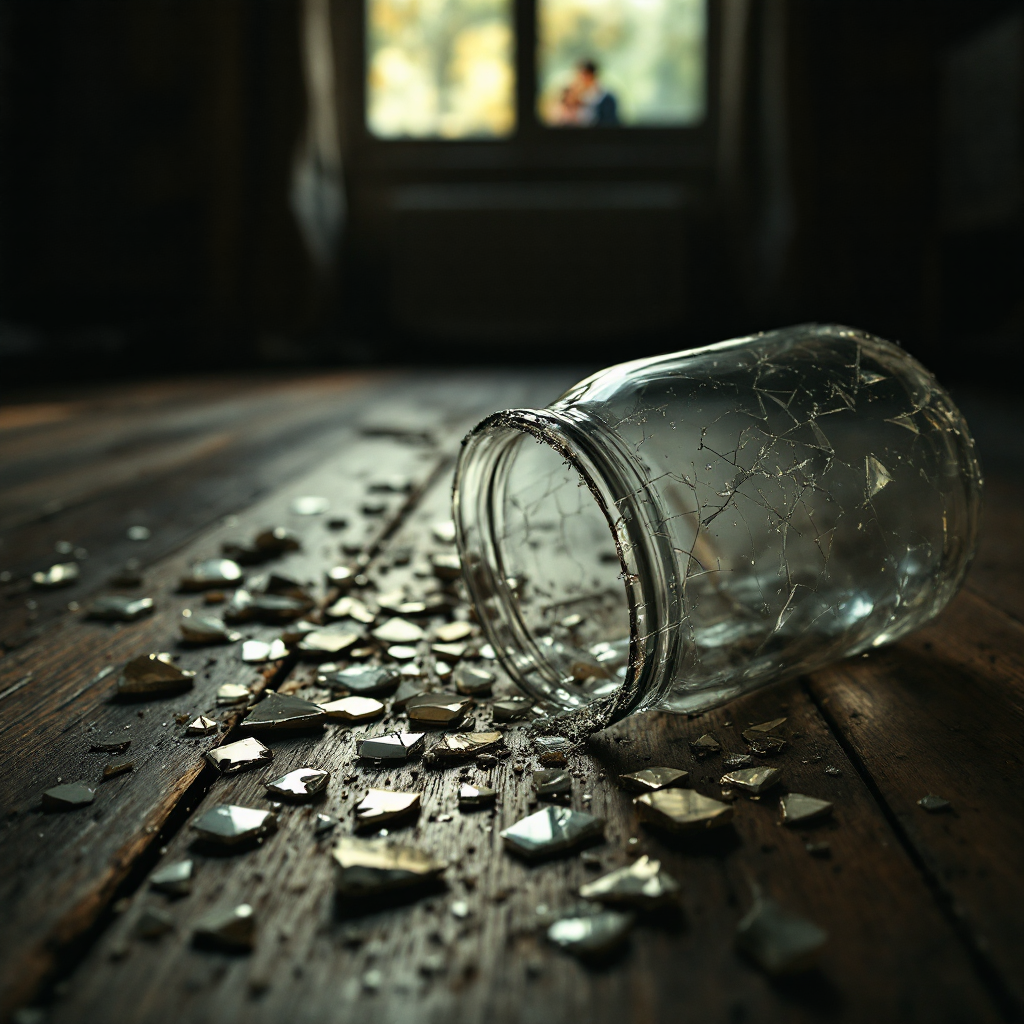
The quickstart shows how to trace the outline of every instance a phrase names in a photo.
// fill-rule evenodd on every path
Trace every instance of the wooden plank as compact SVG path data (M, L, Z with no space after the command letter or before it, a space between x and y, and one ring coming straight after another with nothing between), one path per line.
M989 966L1004 988L1005 1002L1019 1014L1024 1006L1024 980L1018 967L1024 957L1024 927L1018 910L1024 902L1024 881L1019 868L1024 859L1024 799L1022 791L1024 708L1024 626L965 589L933 624L894 646L819 672L810 681L810 691L892 814L896 827L960 922L980 962ZM930 792L952 801L950 813L928 814L916 801Z
M1024 624L1024 486L1019 479L1003 475L989 477L986 481L977 555L966 582L966 587Z
M125 1021L261 1022L265 1021L454 1022L748 1020L766 1021L991 1021L1000 1019L966 952L865 786L799 682L776 687L697 719L656 715L636 717L596 737L570 764L577 774L572 803L607 818L606 843L595 848L607 869L643 852L661 858L684 886L683 913L639 925L625 954L600 970L587 968L545 946L539 924L545 914L573 906L578 885L594 876L578 855L530 868L502 851L498 833L533 807L529 773L516 774L514 762L539 767L525 734L513 728L505 735L515 754L487 775L473 767L471 779L491 778L501 794L497 811L461 814L455 807L460 772L413 765L385 770L354 766L354 738L369 727L328 727L324 734L274 741L274 772L307 764L330 768L335 776L324 802L313 808L284 808L279 833L254 850L232 857L202 856L185 828L169 842L161 864L189 856L197 858L196 888L190 897L173 903L141 886L124 914L63 984L51 1020L68 1023L101 1015ZM796 832L779 825L776 798L739 799L735 825L695 841L672 839L638 825L629 796L613 782L616 774L659 763L689 768L695 789L717 795L721 757L695 763L687 743L710 730L732 751L742 751L741 729L779 714L789 716L790 747L777 759L789 788L836 801L835 821ZM333 902L329 842L314 839L312 816L317 809L340 816L339 834L352 831L352 806L374 785L421 792L424 810L418 822L394 832L449 860L445 894L351 918ZM751 883L830 930L831 937L818 972L786 982L769 982L733 952L735 924L751 902ZM260 935L253 955L238 957L194 948L190 932L202 913L242 902L255 906ZM216 781L196 812L225 801L266 807L263 771ZM440 484L393 542L426 548L425 527L446 508L446 489ZM153 945L130 938L138 914L155 905L173 916L175 930ZM804 849L807 839L830 842L832 857L818 860ZM369 969L383 972L383 986L370 992L361 980ZM471 914L461 921L450 912L455 899L468 901Z
M364 519L357 512L369 479L382 473L407 475L422 484L453 451L466 426L496 407L548 400L567 384L562 377L542 374L500 378L490 375L425 376L380 401L336 443L337 453L320 467L237 517L237 523L212 527L185 550L152 567L146 591L157 598L159 610L151 619L117 629L67 616L53 624L40 639L0 661L0 761L5 779L0 855L11 868L0 881L0 900L6 911L0 926L0 946L7 952L0 967L0 1014L28 998L68 944L94 923L136 861L153 844L182 796L204 788L202 753L211 741L184 740L173 713L192 715L211 707L217 686L243 677L260 686L264 680L251 668L239 666L234 648L182 652L180 664L199 670L194 690L183 696L128 706L108 700L114 676L90 686L99 669L145 651L165 649L172 643L180 608L198 606L196 595L175 595L176 583L193 559L217 554L222 539L246 538L267 525L283 523L304 532L304 550L272 564L303 578L321 580L323 571L338 560L337 535L328 531L322 519L302 519L287 513L291 496L305 492L329 496L334 512L349 515L366 546L385 535L408 498L393 494L390 515ZM39 813L39 792L59 779L96 779L106 757L88 752L92 736L130 731L137 772L104 784L91 808L58 816ZM367 425L399 426L411 419L445 443L442 448L367 430ZM278 629L246 628L253 637L275 635Z

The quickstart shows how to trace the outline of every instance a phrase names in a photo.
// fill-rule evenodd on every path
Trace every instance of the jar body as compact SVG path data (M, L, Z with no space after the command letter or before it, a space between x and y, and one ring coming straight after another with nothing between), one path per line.
M846 327L805 325L609 368L582 382L545 410L513 410L484 420L466 439L456 472L454 511L464 577L480 621L505 668L520 685L550 706L576 709L600 701L609 719L649 708L687 713L715 706L758 686L897 639L937 615L958 589L975 550L981 474L964 419L934 378L896 345Z

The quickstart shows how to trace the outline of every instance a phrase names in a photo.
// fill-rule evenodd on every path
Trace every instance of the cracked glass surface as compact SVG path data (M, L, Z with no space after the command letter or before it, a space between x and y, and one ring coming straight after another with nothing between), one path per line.
M957 591L974 551L981 481L973 443L960 412L930 374L897 346L848 327L805 325L609 368L580 383L546 410L514 410L485 419L468 437L458 467L454 507L460 551L477 613L506 670L535 696L564 709L604 706L604 722L643 708L685 712L713 707L767 682L809 670L901 637L936 615Z

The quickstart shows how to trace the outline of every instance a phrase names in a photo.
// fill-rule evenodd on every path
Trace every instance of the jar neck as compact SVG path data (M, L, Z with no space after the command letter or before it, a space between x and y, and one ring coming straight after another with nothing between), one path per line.
M503 668L527 692L550 709L602 718L599 727L656 704L671 682L671 667L681 662L680 598L668 575L675 558L663 526L664 516L643 468L611 430L578 410L554 408L542 410L511 410L498 413L481 422L465 439L455 472L453 511L464 577L479 620ZM628 665L624 682L613 694L599 698L572 682L545 656L523 618L517 598L508 578L503 522L510 471L524 433L554 449L583 480L603 514L616 545L628 607L630 637Z

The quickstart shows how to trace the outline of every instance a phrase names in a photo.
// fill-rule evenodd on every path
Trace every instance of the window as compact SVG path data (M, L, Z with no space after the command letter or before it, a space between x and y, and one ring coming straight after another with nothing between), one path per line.
M705 116L706 0L366 0L366 124L377 138L459 139L508 137L518 124L538 122L549 127L611 124L642 127L683 128L697 125ZM516 110L517 71L539 85L530 110ZM537 48L516 46L514 25L535 25ZM596 64L596 74L589 75L580 67L587 61Z

